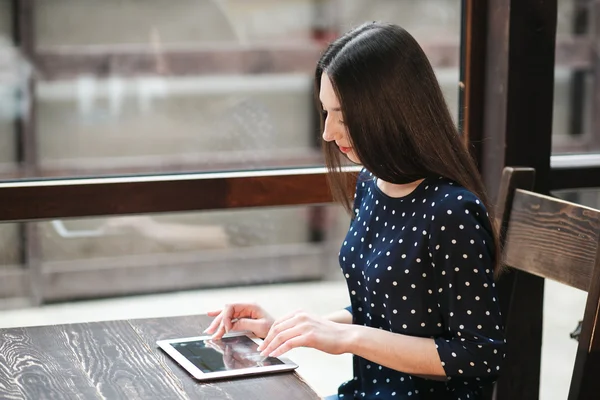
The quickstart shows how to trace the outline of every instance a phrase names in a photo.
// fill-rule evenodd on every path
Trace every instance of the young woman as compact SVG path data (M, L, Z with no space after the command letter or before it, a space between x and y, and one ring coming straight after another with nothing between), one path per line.
M260 349L264 355L278 356L298 346L311 347L332 354L353 353L354 378L339 387L338 398L395 399L476 399L481 397L482 387L491 385L498 376L503 358L504 339L494 277L500 267L498 242L481 180L452 120L431 66L421 48L409 33L394 24L369 23L352 30L331 44L321 58L316 68L315 85L322 106L324 147L333 194L353 215L349 230L338 256L351 298L351 306L324 318L297 312L275 321L261 307L251 304L233 304L209 314L217 317L206 331L218 338L230 330L250 330L265 340ZM364 167L359 175L353 201L345 192L340 168L342 155Z

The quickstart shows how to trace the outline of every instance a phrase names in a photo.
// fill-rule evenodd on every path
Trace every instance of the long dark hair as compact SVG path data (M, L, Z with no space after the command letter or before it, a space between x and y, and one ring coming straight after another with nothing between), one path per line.
M462 140L453 121L433 70L424 52L417 42L407 31L396 25L374 22L362 25L348 32L330 44L318 62L315 73L315 95L319 106L318 98L322 73L326 73L338 98L353 149L363 166L375 176L387 182L401 184L415 181L422 178L443 176L463 186L481 199L488 211L496 248L496 273L500 270L500 247L492 210L487 198L482 180L474 162ZM334 199L341 203L351 214L351 195L346 175L341 170L342 158L334 142L323 142L323 149L329 173L328 178Z

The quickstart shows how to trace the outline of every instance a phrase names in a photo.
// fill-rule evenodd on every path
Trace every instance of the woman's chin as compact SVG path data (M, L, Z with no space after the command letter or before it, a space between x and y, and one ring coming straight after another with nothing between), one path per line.
M353 152L349 152L351 153L347 153L346 156L351 162L358 165L361 164L358 158Z

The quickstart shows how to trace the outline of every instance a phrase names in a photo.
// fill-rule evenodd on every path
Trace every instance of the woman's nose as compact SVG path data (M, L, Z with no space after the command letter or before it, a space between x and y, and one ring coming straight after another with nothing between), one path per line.
M336 136L336 133L334 128L329 124L327 120L326 121L324 125L324 128L322 136L325 141L329 142L335 140Z

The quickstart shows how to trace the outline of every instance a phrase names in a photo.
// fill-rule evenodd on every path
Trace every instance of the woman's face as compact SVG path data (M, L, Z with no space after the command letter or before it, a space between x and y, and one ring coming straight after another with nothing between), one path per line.
M322 73L321 80L320 91L319 96L325 120L323 135L323 139L328 142L334 141L338 148L343 153L354 163L359 164L359 160L352 146L347 127L344 123L339 101L334 90L330 80L326 73Z

